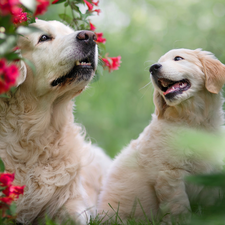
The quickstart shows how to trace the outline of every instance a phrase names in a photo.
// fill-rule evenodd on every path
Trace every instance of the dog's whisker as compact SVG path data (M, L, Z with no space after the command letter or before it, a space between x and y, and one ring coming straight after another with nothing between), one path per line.
M150 84L152 83L150 82L146 84L146 85L139 89L139 91L143 89L149 85Z

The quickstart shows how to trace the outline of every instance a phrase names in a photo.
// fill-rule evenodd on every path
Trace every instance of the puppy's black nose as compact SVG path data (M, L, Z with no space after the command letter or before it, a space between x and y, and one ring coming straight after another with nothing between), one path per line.
M77 38L78 41L81 41L87 44L95 44L95 42L97 39L97 37L93 32L89 31L82 31L78 33L76 38Z
M153 64L150 68L149 70L152 75L156 74L162 66L161 64L157 63L155 64Z

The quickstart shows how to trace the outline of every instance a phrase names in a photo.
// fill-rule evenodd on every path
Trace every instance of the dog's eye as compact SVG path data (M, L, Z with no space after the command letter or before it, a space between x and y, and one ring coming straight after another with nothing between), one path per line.
M39 40L39 42L42 42L53 39L47 35L42 35Z
M179 56L176 56L174 59L174 61L179 61L185 59Z

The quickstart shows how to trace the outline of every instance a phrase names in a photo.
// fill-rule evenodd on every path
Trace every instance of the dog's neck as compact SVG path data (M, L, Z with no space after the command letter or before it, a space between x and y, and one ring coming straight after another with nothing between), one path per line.
M40 160L47 163L49 157L54 158L58 153L63 158L65 149L59 153L60 145L67 145L71 148L72 143L67 143L68 136L73 135L73 140L77 139L77 143L84 141L82 135L80 135L82 128L74 124L73 109L73 103L71 100L58 102L54 104L46 104L44 97L42 100L38 100L28 95L23 94L19 89L17 93L8 99L0 99L0 123L1 127L0 132L0 156L3 160L8 171L12 172L16 169L11 166L17 164L23 164L27 166L32 166Z
M182 123L191 127L202 128L202 129L212 131L217 130L223 125L224 121L224 113L222 107L224 101L221 94L212 94L208 92L202 91L197 95L190 98L178 105L174 106L167 106L163 114L163 118L169 121L173 121L177 123Z

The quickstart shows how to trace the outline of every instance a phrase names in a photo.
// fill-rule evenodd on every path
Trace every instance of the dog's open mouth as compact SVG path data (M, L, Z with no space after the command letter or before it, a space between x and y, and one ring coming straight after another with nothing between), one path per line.
M88 81L90 78L95 68L94 59L91 59L94 57L88 57L79 61L75 61L74 67L65 75L62 76L56 79L51 82L51 86L55 86L62 85L68 83L72 83L75 79Z
M163 91L163 95L168 98L171 98L178 94L182 94L184 91L188 90L191 86L190 81L186 79L185 79L178 81L173 81L163 78L159 78L158 80L158 84L159 88Z

